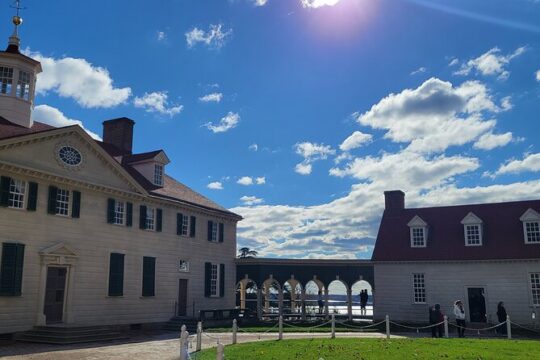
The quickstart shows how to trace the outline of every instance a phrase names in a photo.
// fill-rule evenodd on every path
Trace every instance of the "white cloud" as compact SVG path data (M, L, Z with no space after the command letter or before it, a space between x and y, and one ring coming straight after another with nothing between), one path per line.
M303 163L298 163L295 167L295 172L301 175L307 175L311 174L312 170L312 165L308 163L302 162Z
M38 52L31 52L28 48L23 52L29 56L40 62L44 71L38 75L38 79L36 85L36 92L43 95L49 92L53 92L62 97L74 99L78 104L86 108L110 108L125 103L131 95L131 89L128 87L118 88L113 85L113 81L107 69L94 66L85 59L66 57L57 59L52 57L47 57Z
M539 69L536 73L536 80L540 82L540 71Z
M262 185L266 183L266 178L264 177L257 177L255 180L256 184L258 185Z
M340 146L339 146L342 151L349 151L357 148L372 141L372 135L370 134L366 134L359 131L356 131L346 139L343 142Z
M34 108L32 115L32 120L48 124L52 126L59 127L64 127L68 126L77 125L84 129L91 137L97 140L101 140L100 136L90 131L84 127L82 121L68 118L59 110L53 107L46 105L39 105Z
M411 72L410 75L415 75L419 74L424 73L428 70L427 69L426 67L421 67Z
M144 109L148 112L154 112L171 117L180 113L183 109L183 105L178 105L174 104L169 107L168 99L168 95L166 91L162 91L158 92L146 93L141 97L135 97L134 102L135 107Z
M491 150L495 148L505 146L512 141L513 137L512 133L508 132L503 134L494 134L490 132L481 136L473 145L474 148L484 150Z
M258 150L258 144L254 143L250 145L249 145L248 149L252 151L257 152Z
M454 73L457 75L469 75L473 69L485 76L491 75L496 76L502 80L509 78L510 72L505 68L510 62L513 59L519 56L525 52L527 48L525 47L518 47L513 53L505 55L500 54L501 50L496 47L491 49L477 58L470 60L463 64L459 70Z
M243 202L244 205L248 205L248 206L260 204L264 202L264 199L260 198L258 198L255 196L243 196L239 199Z
M448 65L449 66L454 66L459 64L459 59L457 58L453 58Z
M199 98L199 101L208 103L209 102L214 102L218 103L222 100L223 94L218 92L213 92L215 93L208 94Z
M318 8L324 6L333 6L339 3L341 1L339 0L301 0L301 3L304 8Z
M506 174L516 174L526 172L536 172L540 171L540 153L535 153L526 155L523 160L512 160L501 166L500 167L495 174L497 175Z
M251 0L255 6L263 6L267 4L268 2L268 0Z
M302 162L296 165L295 170L298 173L302 175L307 175L311 174L312 170L312 163L319 160L324 160L328 158L328 156L335 154L335 150L332 149L331 146L320 144L308 142L302 142L294 145L295 153L305 158Z
M220 182L212 182L207 185L207 188L214 190L222 190L223 188L223 184Z
M186 39L187 44L190 49L200 43L205 45L210 48L219 49L224 46L227 41L232 35L232 29L227 30L223 30L223 24L210 24L208 31L205 31L196 27L189 31L185 33Z
M158 41L160 42L165 40L166 38L166 33L163 31L158 31L156 36Z
M206 127L214 133L218 133L225 132L231 129L236 127L240 120L240 115L237 113L230 112L224 117L223 117L217 125L215 125L211 123L206 123L204 126Z
M496 124L494 119L484 119L487 113L497 113L503 110L496 105L486 86L478 81L467 81L459 86L455 87L450 83L432 77L415 89L407 89L397 94L391 94L381 100L368 111L358 116L358 122L362 125L369 126L375 129L383 129L387 131L384 137L398 143L409 143L409 150L424 152L441 152L452 146L463 145L476 139L483 134L493 130Z
M253 185L253 180L252 178L248 176L243 176L245 177L241 177L237 182L238 184L246 186Z

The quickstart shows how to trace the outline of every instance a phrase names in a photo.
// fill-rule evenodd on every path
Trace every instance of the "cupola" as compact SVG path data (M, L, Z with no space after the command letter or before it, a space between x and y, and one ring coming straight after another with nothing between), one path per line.
M40 62L20 53L20 48L19 27L22 23L22 19L19 15L20 6L17 0L15 6L17 13L12 19L14 26L13 34L9 38L8 45L5 51L0 51L0 116L13 123L28 128L32 127L33 123L31 116L34 104L36 77L42 70Z

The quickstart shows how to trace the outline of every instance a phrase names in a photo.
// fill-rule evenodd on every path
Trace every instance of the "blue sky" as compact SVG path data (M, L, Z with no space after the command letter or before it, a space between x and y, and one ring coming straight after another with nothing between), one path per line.
M172 160L167 173L246 218L239 225L239 246L250 246L265 256L296 257L370 257L383 205L383 190L396 189L406 190L408 207L536 198L540 195L538 135L540 128L540 2L533 0L211 0L109 1L76 2L60 0L52 2L24 1L22 48L43 63L44 73L39 77L35 119L63 126L79 120L92 133L101 134L101 121L126 115L136 121L135 150L139 152L163 148ZM7 41L10 31L8 0L3 2L5 26L0 27L0 35Z

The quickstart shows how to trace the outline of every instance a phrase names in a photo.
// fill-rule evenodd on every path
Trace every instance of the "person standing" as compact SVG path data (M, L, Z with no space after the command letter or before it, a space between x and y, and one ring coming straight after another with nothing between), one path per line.
M497 332L502 335L506 335L507 331L507 327L505 325L501 325L507 320L507 314L506 310L504 306L504 302L500 301L498 304L497 309L497 317L500 325L497 328Z
M361 290L360 295L360 301L361 315L366 315L366 307L368 300L368 295L367 290Z
M456 324L458 327L458 334L460 338L464 337L464 333L466 324L465 319L465 311L464 306L461 300L457 300L454 305L454 314L456 322Z
M443 336L443 325L439 323L441 323L444 319L444 316L441 310L440 304L435 304L435 306L430 308L429 313L429 319L430 325L440 324L436 326L431 326L432 336L434 338L438 338L436 337L442 338Z

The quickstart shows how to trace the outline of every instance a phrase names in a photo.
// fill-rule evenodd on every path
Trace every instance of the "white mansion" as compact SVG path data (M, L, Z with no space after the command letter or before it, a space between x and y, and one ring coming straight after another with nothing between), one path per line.
M164 322L176 315L193 316L201 309L234 308L236 224L241 218L168 176L166 170L169 159L163 150L137 154L132 153L133 121L126 118L104 121L103 141L96 141L78 126L56 128L31 120L36 76L41 70L40 63L20 53L16 23L15 32L10 39L8 48L0 53L0 334L24 331L37 325L60 324L72 326L136 324Z

